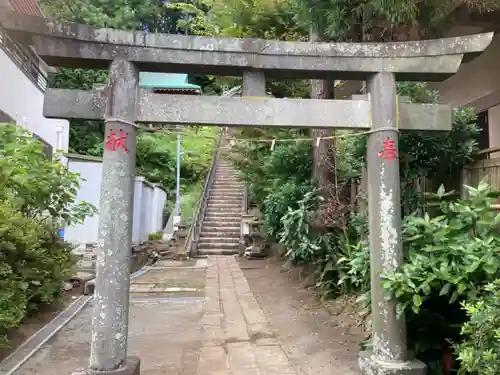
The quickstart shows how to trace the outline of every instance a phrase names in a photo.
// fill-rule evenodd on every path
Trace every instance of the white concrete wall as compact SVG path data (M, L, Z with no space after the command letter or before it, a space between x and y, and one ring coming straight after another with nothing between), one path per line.
M132 242L135 244L141 243L147 240L150 233L158 232L163 230L162 223L163 209L166 197L165 191L154 184L151 184L142 177L136 177L134 193L133 220ZM68 167L70 171L77 173L86 181L82 183L77 195L77 202L85 201L99 208L100 198L100 191L102 176L102 162L98 158L74 157L68 156ZM91 218L87 218L83 224L76 225L65 229L64 239L80 247L88 243L96 243L98 239L99 214Z
M54 151L59 148L67 153L69 140L69 125L68 120L48 119L43 116L43 93L19 68L1 48L0 51L0 113L3 113L2 118L8 117L17 123L27 128L32 132L36 134L53 147Z
M83 160L68 158L68 167L71 172L78 173L85 181L82 182L77 194L77 202L85 201L99 208L100 198L100 190L102 175L102 162L98 161ZM91 243L96 243L98 240L98 236L99 214L85 219L84 223L65 228L64 235L64 239L76 245Z

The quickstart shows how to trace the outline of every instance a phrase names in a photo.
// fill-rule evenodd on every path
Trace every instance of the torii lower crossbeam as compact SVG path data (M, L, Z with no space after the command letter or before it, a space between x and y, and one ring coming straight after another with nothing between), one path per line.
M366 130L370 130L371 112L369 98L361 97L357 100L280 99L262 97L224 98L213 96L168 95L152 93L141 89L138 98L138 105L136 122L190 125L195 124L211 126L278 127L323 128L340 128ZM44 117L54 118L103 120L107 98L105 90L84 91L80 90L50 89L45 93L44 108ZM398 120L399 128L403 130L451 130L451 111L447 105L399 103Z

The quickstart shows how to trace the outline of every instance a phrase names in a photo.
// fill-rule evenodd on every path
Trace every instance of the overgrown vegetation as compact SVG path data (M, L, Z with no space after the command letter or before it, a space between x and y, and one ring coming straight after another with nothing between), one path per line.
M75 205L76 195L80 181L78 176L70 172L56 160L52 161L48 160L44 152L43 144L21 128L8 124L0 124L0 308L0 347L7 344L7 334L9 330L18 326L24 318L36 312L41 306L51 304L57 301L64 281L70 276L74 262L71 255L71 247L57 237L58 230L66 225L83 222L84 218L95 213L95 208L83 202Z

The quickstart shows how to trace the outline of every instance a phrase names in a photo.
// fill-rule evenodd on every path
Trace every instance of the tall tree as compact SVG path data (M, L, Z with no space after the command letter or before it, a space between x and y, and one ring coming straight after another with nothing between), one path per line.
M370 41L415 40L441 36L456 20L458 8L466 7L474 11L485 12L500 8L500 0L394 0L390 1L384 0L296 0L300 11L298 19L308 25L314 25L317 29L322 31L327 40L336 41Z

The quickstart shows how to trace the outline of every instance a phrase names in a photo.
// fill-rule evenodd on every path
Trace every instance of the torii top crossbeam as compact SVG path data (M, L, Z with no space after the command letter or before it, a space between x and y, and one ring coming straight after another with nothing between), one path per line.
M264 71L267 76L280 76L310 78L327 78L364 80L374 73L387 72L396 74L396 79L426 81L445 79L457 71L465 54L476 54L482 52L492 40L493 33L424 41L384 43L326 43L292 42L244 38L223 38L144 33L91 27L85 25L56 23L42 18L24 15L4 9L0 12L0 22L4 28L12 32L31 36L36 52L51 66L107 69L111 61L117 58L124 58L136 64L141 71L157 71L179 73L206 73L225 76L238 75L252 69Z

